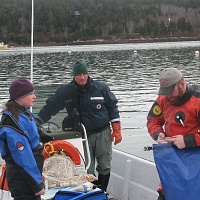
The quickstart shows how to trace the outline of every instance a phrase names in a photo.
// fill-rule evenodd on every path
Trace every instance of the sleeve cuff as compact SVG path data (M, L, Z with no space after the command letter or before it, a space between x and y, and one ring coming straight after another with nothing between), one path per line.
M186 148L196 147L197 146L194 134L189 134L184 136L184 140Z
M158 130L160 131L156 131L154 134L154 139L155 141L158 140L158 137L160 133L164 133L165 132Z

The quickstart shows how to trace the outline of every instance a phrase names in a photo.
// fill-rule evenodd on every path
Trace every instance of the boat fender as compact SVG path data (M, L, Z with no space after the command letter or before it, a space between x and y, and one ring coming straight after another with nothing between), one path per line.
M69 156L71 159L75 164L76 165L80 165L81 163L81 161L79 153L77 149L70 143L64 140L54 140L56 141L49 142L45 144L44 145L43 151L44 159L47 159L49 157L55 155L53 154L58 154L65 155Z

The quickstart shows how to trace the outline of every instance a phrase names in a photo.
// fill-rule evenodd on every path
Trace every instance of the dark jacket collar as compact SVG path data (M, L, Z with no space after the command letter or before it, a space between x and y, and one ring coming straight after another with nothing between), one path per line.
M194 93L194 90L192 86L188 85L186 87L186 91L183 96L182 96L178 102L178 103L175 104L175 106L180 106L186 102L191 98Z

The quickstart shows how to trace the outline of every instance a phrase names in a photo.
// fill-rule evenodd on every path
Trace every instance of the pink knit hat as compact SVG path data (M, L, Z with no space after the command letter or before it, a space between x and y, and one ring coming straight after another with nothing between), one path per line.
M10 99L15 100L23 97L26 96L35 90L34 86L31 82L24 78L18 78L12 82L9 88L10 98Z

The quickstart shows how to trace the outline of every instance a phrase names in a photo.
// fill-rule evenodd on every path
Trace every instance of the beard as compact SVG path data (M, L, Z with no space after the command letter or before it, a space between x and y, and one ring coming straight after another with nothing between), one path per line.
M173 105L176 105L179 101L181 97L182 97L184 93L183 89L179 86L178 87L178 95L174 97L172 96L168 97L168 101Z

